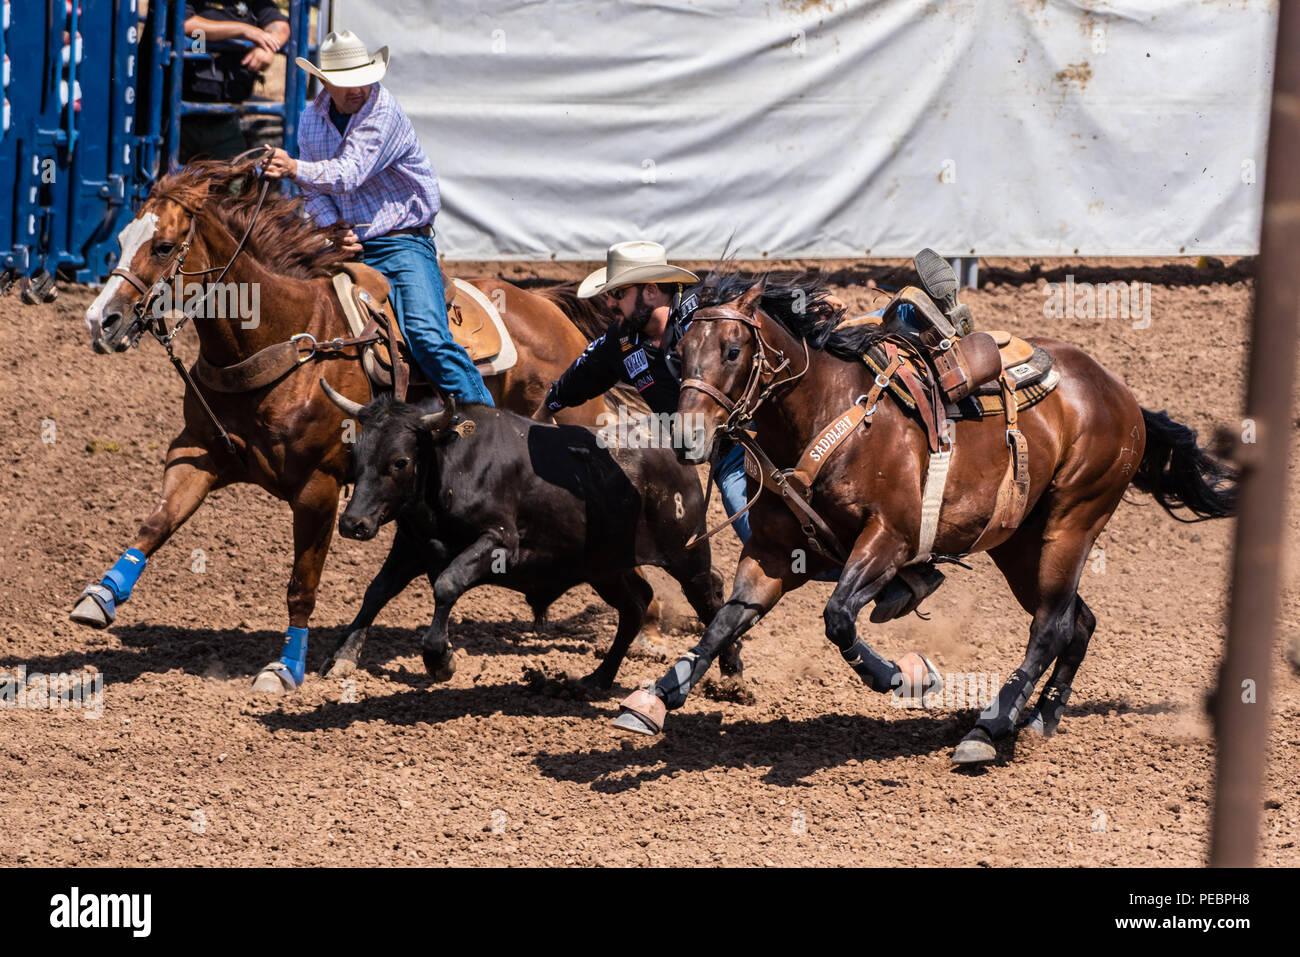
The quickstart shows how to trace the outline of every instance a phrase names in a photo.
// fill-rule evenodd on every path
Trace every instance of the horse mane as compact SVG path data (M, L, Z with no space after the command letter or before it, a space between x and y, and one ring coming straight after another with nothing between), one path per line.
M206 209L213 212L234 237L242 237L255 213L257 217L245 247L264 268L283 276L302 279L326 278L338 272L353 257L341 249L341 238L349 226L340 222L319 228L305 212L302 197L292 198L282 195L273 187L268 191L259 213L257 207L261 182L255 173L256 161L250 160L238 164L210 160L194 161L160 179L151 192L149 199L170 200L192 211Z
M816 349L848 361L859 361L862 352L886 336L877 326L865 324L839 328L846 316L844 307L832 300L826 275L821 271L771 271L755 277L747 277L741 274L730 260L723 259L694 290L700 297L702 307L734 302L759 281L766 282L760 304L763 311L797 339Z

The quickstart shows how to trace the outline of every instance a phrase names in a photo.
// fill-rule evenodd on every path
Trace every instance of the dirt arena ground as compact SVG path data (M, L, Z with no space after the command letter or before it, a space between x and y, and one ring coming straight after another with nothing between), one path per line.
M695 640L688 631L667 635L665 653L629 658L610 702L578 703L530 692L530 669L589 671L613 631L613 617L586 588L566 595L553 611L550 631L535 635L522 598L487 586L469 594L452 617L461 666L450 684L434 685L424 674L418 643L432 611L429 585L418 581L383 614L352 684L314 676L300 692L278 700L252 696L251 676L279 650L291 546L288 508L248 486L219 491L154 559L111 630L85 631L66 619L75 596L122 552L159 494L162 453L179 423L181 386L155 342L115 357L92 355L81 316L92 293L69 287L55 304L26 308L13 295L0 300L0 616L0 672L57 673L96 668L104 678L103 711L0 710L0 865L680 864L775 865L1201 865L1206 853L1215 748L1204 708L1222 649L1232 522L1180 525L1138 493L1112 518L1081 586L1100 623L1059 735L1047 742L1022 736L1001 763L974 774L951 770L950 750L975 721L974 707L903 710L864 689L823 635L820 612L831 586L813 583L784 599L744 646L754 704L719 702L697 692L657 740L617 737L608 726L618 700ZM1074 340L1121 376L1147 408L1164 409L1209 437L1220 424L1239 429L1251 284L1240 264L1197 270L1188 260L1168 265L998 261L984 266L988 285L967 295L980 325ZM1005 675L1021 661L1029 623L987 558L978 556L925 605L932 617L861 628L885 656L921 649L946 672ZM1285 649L1300 638L1300 575L1293 546L1285 568L1284 639L1276 652L1261 863L1300 865L1300 681ZM309 668L316 668L354 612L392 534L370 544L335 540L313 623ZM1124 319L1044 319L1042 283L1065 276L1152 281L1150 327ZM889 270L833 263L836 292L857 308L873 299L862 280ZM454 272L562 279L583 272L579 266L501 264ZM729 581L739 548L726 534L714 554ZM1287 537L1300 541L1295 458ZM671 616L685 625L679 592L665 590Z

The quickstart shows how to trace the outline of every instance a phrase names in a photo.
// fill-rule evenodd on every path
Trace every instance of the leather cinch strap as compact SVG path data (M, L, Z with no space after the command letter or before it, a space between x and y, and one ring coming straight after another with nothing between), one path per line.
M980 550L986 541L996 536L1001 530L1017 528L1023 520L1028 504L1030 485L1028 447L1027 439L1018 428L1018 414L1014 381L1005 369L1000 379L1006 422L1006 440L1009 450L1009 459L997 493L994 507L988 523L969 550L973 552Z

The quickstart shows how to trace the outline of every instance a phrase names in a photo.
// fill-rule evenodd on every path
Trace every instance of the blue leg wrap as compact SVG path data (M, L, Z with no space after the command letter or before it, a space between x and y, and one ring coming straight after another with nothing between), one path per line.
M304 679L308 638L308 629L289 626L286 631L280 663L286 666L292 675L297 685L301 685Z
M138 549L132 548L126 551L103 577L100 583L111 590L116 604L120 605L128 600L135 584L145 567L147 559L143 552Z

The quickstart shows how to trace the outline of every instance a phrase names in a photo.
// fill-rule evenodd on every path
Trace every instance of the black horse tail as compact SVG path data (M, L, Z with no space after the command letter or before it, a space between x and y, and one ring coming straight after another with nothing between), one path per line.
M1235 469L1211 456L1197 444L1197 432L1175 421L1163 412L1154 412L1143 408L1142 413L1146 429L1146 448L1133 482L1138 489L1151 495L1175 519L1188 522L1234 515L1236 506L1237 474ZM1191 511L1196 518L1186 519L1174 512L1178 507Z

